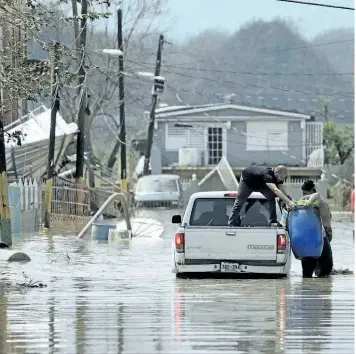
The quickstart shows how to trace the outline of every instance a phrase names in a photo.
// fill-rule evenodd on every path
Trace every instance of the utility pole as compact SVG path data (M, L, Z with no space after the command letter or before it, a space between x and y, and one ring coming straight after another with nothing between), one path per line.
M152 94L152 104L150 112L150 119L149 121L148 132L146 150L144 164L144 175L149 175L149 165L153 140L154 127L155 117L155 112L157 104L158 93L157 89L158 89L156 78L160 76L161 63L161 59L164 39L164 35L160 35L156 59L155 75L154 80L155 80L153 89Z
M73 22L74 35L75 41L75 46L78 51L75 55L79 55L79 50L77 49L80 49L79 42L79 26L77 16L78 18L78 11L77 0L72 0L72 9L73 17L75 18Z
M84 162L85 144L86 134L89 134L87 128L89 125L87 113L88 113L87 100L87 89L84 87L86 78L85 63L85 55L87 36L87 24L88 0L81 0L81 10L80 33L79 43L80 51L80 64L78 72L79 76L78 79L80 94L80 104L77 121L78 127L76 157L76 180L78 192L76 201L77 205L76 211L77 215L83 215L84 210L83 207L85 195L83 191L85 183L84 180Z
M325 122L328 122L328 104L326 101L324 104L324 118Z
M82 17L80 25L81 33L79 41L79 45L81 49L80 63L79 72L79 76L78 80L80 88L81 95L80 100L80 107L78 113L78 118L77 122L78 126L77 140L76 161L76 177L78 185L84 185L84 163L85 141L85 127L86 121L85 121L87 109L87 93L84 87L85 78L86 74L85 69L85 55L87 32L87 22L88 2L87 0L83 0L81 5L81 13Z
M59 93L59 81L58 77L59 55L59 44L57 41L54 45L54 53L52 67L52 94L51 117L50 133L49 142L49 148L47 170L46 190L45 195L45 209L44 226L47 230L50 228L51 214L52 190L53 186L54 163L55 147L56 119L60 104Z
M122 55L119 58L119 98L120 126L119 139L117 140L108 160L107 164L108 168L112 169L115 164L116 160L116 155L120 147L121 176L121 191L127 193L127 169L126 162L127 164L126 149L126 135L125 112L125 107L124 84L124 59ZM122 12L121 8L117 11L118 19L118 30L117 34L118 44L118 49L123 52L122 24Z

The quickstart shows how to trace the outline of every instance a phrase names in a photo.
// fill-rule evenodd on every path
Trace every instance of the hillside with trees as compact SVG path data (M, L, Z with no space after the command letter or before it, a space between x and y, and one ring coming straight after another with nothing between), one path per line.
M330 115L329 120L352 122L353 118L353 75L348 75L348 81L344 79L333 63L333 50L331 44L327 54L321 56L312 43L308 42L297 32L280 19L272 22L256 21L245 26L231 36L220 35L214 46L210 41L208 47L204 48L203 43L208 42L209 38L214 39L209 31L202 34L196 39L192 39L182 48L182 52L191 57L186 59L175 56L166 61L165 69L179 82L180 88L187 91L179 93L191 104L198 101L207 103L216 102L232 93L234 102L247 103L285 109L295 109L309 114L313 114L321 120L324 109L323 102L328 101ZM187 65L179 64L187 61ZM344 53L348 57L351 53Z
M352 73L354 70L354 28L347 28L345 29L333 30L320 34L313 39L311 43L315 46L315 51L322 57L326 58L332 65L337 72L342 73ZM345 81L353 81L353 76L345 75ZM323 45L323 43L330 43L327 45Z
M161 102L169 105L188 104L220 103L228 100L235 103L297 111L313 115L319 120L327 120L339 123L353 123L353 104L354 89L351 63L354 61L353 50L353 43L344 41L350 39L350 30L340 30L322 34L309 42L290 24L280 19L267 22L259 20L248 23L231 35L211 29L199 34L180 45L171 42L168 37L163 50L162 76L166 77L167 88ZM142 18L138 15L135 22L131 20L124 24L125 62L125 94L128 134L134 138L138 134L145 135L147 121L143 119L143 112L150 107L152 82L146 77L138 75L139 72L154 72L155 58L160 27L148 26L144 28L138 23L153 23L160 13L156 8ZM107 145L117 128L113 121L118 121L118 59L98 53L104 48L116 48L116 34L111 29L97 26L89 29L87 53L89 70L88 76L93 134L96 145ZM67 120L75 120L77 108L75 90L64 90L64 99L62 105L62 113ZM58 40L64 43L70 43L74 40L73 29L69 26L55 33L47 29L44 37ZM32 47L31 57L43 57L44 53L38 44ZM324 116L326 104L328 115Z

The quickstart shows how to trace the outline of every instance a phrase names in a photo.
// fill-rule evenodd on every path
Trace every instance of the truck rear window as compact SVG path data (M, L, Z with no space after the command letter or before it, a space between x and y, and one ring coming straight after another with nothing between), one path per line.
M235 198L201 198L195 200L190 220L190 225L195 226L228 226L228 221ZM245 203L241 211L241 226L258 227L269 227L269 215L268 206L265 199L253 199L251 198Z

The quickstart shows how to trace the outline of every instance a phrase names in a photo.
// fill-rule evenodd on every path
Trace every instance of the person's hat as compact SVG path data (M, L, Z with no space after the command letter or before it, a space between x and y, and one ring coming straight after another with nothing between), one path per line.
M304 182L301 188L304 191L310 191L314 189L315 189L315 185L313 181L312 180L308 180Z

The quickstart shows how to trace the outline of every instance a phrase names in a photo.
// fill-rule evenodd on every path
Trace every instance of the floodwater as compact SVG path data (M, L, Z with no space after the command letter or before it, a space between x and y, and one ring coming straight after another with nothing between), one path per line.
M327 279L302 279L300 263L294 259L289 279L176 279L171 272L171 238L175 231L175 226L169 223L171 212L159 211L159 218L167 223L164 237L159 239L139 238L120 244L98 244L87 239L78 241L72 236L29 235L15 240L15 247L26 251L33 260L26 264L2 264L0 270L0 353L66 353L70 354L149 353L215 354L220 353L308 353L354 353L354 275L335 275ZM334 223L333 249L335 268L347 268L354 270L354 248L351 223ZM40 281L48 286L42 288L23 288L17 284L32 281Z

